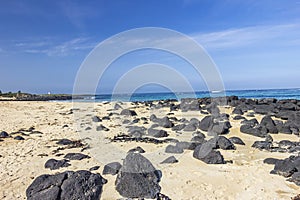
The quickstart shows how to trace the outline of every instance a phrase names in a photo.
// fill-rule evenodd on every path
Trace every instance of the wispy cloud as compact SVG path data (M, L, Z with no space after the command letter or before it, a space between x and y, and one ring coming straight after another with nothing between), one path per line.
M60 42L50 41L31 41L22 42L22 41L15 43L15 46L17 50L22 52L36 54L45 54L49 56L65 56L72 55L79 51L88 50L93 48L97 44L94 42L90 40L92 39L85 37L79 37L69 40Z
M241 28L232 29L221 31L206 33L196 33L191 35L195 40L207 48L212 49L221 49L236 48L255 45L264 44L272 45L272 43L275 44L287 46L294 45L299 45L300 24L283 24L285 25L261 26L257 26Z

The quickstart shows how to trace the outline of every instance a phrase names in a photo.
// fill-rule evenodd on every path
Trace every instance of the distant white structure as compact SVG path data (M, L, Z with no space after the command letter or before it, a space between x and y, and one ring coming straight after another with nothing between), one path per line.
M48 92L48 95L52 94L50 93L52 92Z

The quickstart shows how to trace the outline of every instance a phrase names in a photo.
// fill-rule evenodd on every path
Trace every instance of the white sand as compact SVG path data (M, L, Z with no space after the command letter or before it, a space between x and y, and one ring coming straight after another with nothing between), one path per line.
M231 120L233 127L226 137L237 136L244 140L246 146L236 145L237 149L233 151L220 151L226 160L233 160L233 164L217 165L208 165L192 157L192 151L187 151L183 154L176 156L180 162L173 164L159 164L162 160L172 155L164 153L165 144L158 145L141 143L116 143L102 146L103 150L91 151L82 152L93 157L79 161L71 161L71 166L52 171L44 168L45 162L51 158L60 159L64 156L57 157L51 152L60 146L51 140L65 138L77 140L89 136L89 132L79 134L76 130L77 124L85 126L84 121L92 116L87 116L81 121L75 121L73 114L68 114L73 105L72 103L58 102L0 102L0 129L9 133L34 126L37 131L42 131L43 135L38 134L26 136L24 141L19 141L7 138L0 142L0 199L26 199L26 189L38 175L51 174L68 170L78 170L83 169L87 170L93 166L100 165L100 169L94 172L102 173L103 167L106 161L119 161L126 152L133 147L140 146L146 150L145 156L154 164L157 169L162 170L163 175L160 184L162 188L162 193L173 199L260 199L288 199L300 193L300 188L294 184L286 181L284 177L268 173L273 169L272 165L263 164L262 160L269 157L278 158L285 158L290 155L286 153L271 153L250 148L254 141L262 139L240 133L239 128L239 122ZM127 130L119 124L125 119L121 116L117 120L115 114L110 121L104 121L98 124L102 124L111 129L103 136L112 136ZM108 182L103 188L102 199L117 199L122 197L113 189L116 176L104 175ZM153 113L160 117L165 116L169 109L152 110L148 111L143 107L135 108L139 117L148 117ZM114 106L110 104L99 104L94 106L98 116L102 117L113 111L106 111ZM178 118L184 117L188 119L194 117L201 119L205 116L195 112L183 113L176 111L174 115ZM178 134L166 129L172 138L183 140L190 140L192 133ZM300 141L298 136L280 134L272 135L275 141L286 139ZM62 150L58 153L80 152L80 148ZM231 113L231 108L222 108L222 112ZM114 150L121 151L122 155L112 155ZM48 156L37 156L40 154L48 154ZM135 125L143 125L142 121ZM69 126L62 129L64 124ZM128 102L128 106L135 107Z

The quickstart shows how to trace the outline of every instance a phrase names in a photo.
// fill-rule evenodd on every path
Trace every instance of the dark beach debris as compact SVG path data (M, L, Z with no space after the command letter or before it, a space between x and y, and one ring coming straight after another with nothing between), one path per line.
M96 166L92 167L88 170L91 171L95 171L99 169L101 167L99 166Z
M74 160L79 160L86 159L90 158L90 156L80 153L69 153L64 156L65 159Z
M176 163L179 161L173 156L171 156L167 158L160 163L161 164L171 164Z
M69 160L64 159L62 160L50 159L47 161L46 162L44 166L45 168L49 168L50 170L54 170L64 167L66 167L70 166L69 161Z
M129 153L123 161L123 165L118 174L115 184L117 190L121 196L128 198L148 198L153 199L158 197L161 189L159 185L160 180L162 175L160 171L156 170L150 161L146 158L140 154L136 153Z
M76 148L85 147L86 145L81 142L83 141L79 140L73 140L65 139L61 139L59 140L55 143L59 145L63 145L68 146L65 148Z
M102 173L104 175L110 174L112 175L116 175L118 173L122 166L119 162L111 162L113 163L109 163L105 165Z
M102 190L103 185L108 182L101 175L92 173L88 171L83 170L79 171L68 171L60 173L53 175L45 174L37 177L27 189L26 192L26 196L28 200L51 199L80 199L99 200L101 196Z
M157 144L168 143L177 141L171 138L159 140L154 138L146 137L132 137L128 135L122 134L120 135L115 136L111 139L109 140L112 142L133 142L150 143Z
M0 138L6 138L10 137L8 133L5 131L1 131L0 134Z
M137 114L134 110L124 109L123 109L120 114L121 115L132 116L136 116Z

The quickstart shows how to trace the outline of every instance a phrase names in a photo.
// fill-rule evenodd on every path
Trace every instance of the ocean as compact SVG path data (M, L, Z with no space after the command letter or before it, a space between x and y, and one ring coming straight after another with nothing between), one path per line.
M185 92L175 94L170 92L166 93L144 93L122 94L116 94L112 95L110 94L92 95L88 95L84 96L84 100L79 101L93 101L97 102L110 101L130 101L134 102L139 101L149 101L158 100L175 99L180 100L181 98L185 98L198 97L196 98L210 97L210 93L207 91L199 91L201 92L189 93L183 93ZM237 96L240 98L254 98L258 99L267 98L275 98L279 100L282 99L296 99L300 100L300 89L265 89L263 90L231 90L225 91L226 96Z

